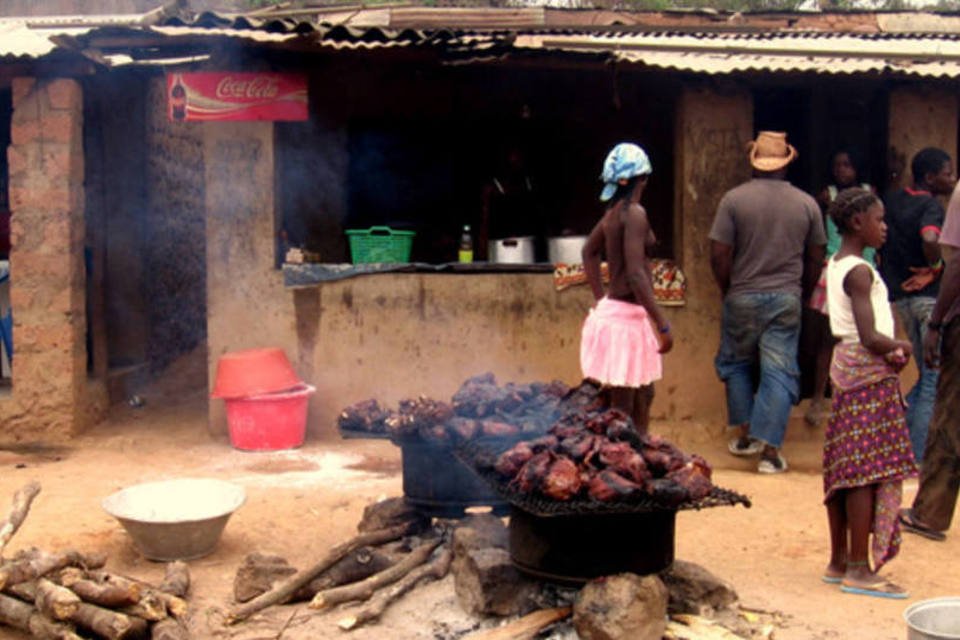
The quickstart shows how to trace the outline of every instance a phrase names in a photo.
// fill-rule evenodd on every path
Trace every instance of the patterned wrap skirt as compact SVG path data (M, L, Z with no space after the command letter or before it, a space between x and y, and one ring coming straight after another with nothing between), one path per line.
M836 346L830 374L834 389L832 415L826 428L823 457L823 465L825 502L831 501L837 491L858 487L875 486L872 553L876 571L899 552L900 532L897 518L902 496L902 480L916 475L917 471L907 427L897 373L883 358L871 353L859 344L841 344Z
M662 360L659 351L660 344L645 308L641 305L603 297L590 312L583 325L580 349L580 359L583 376L597 381L606 386L629 387L637 388L651 384L662 377Z

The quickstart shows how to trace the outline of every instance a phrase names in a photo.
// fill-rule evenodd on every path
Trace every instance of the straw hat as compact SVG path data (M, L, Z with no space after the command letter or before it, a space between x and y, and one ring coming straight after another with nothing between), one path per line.
M786 142L786 132L761 131L757 134L757 139L748 143L747 149L751 166L760 171L777 171L785 167L795 159L798 155L796 148Z

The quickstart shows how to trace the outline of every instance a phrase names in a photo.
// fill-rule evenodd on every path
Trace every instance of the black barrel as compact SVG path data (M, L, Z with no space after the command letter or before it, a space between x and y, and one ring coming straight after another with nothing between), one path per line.
M509 544L512 562L520 571L537 578L565 584L581 584L597 577L625 572L643 575L657 573L669 567L674 559L675 520L676 510L657 510L632 513L538 516L514 506L510 509Z
M467 507L488 506L497 514L507 514L508 504L496 495L486 482L456 458L450 445L425 441L407 441L399 443L402 454L403 488L407 502L428 515L439 517L462 517Z

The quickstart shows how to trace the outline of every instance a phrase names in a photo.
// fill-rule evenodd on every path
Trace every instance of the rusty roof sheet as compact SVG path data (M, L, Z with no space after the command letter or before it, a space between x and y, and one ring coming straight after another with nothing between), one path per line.
M518 36L513 45L518 49L607 53L621 61L657 68L705 74L726 74L748 72L784 73L793 72L838 75L888 73L929 77L960 78L960 33L931 34L863 34L816 32L779 32L774 33L675 33L671 32L586 34L569 33L527 34Z
M227 39L239 39L262 45L322 50L364 50L417 46L444 49L461 54L459 61L488 60L491 48L496 48L496 59L533 53L559 53L606 58L653 68L709 75L743 73L889 74L937 78L960 78L960 17L950 16L931 22L926 14L869 15L867 20L844 18L857 28L838 30L801 29L779 26L762 28L725 21L712 25L686 23L676 27L645 24L609 24L618 14L604 11L599 24L580 12L578 25L560 27L540 9L436 9L417 7L392 7L376 11L342 12L343 7L329 7L319 11L314 20L302 20L302 14L225 15L207 12L187 21L178 16L167 16L158 24L149 24L147 16L128 16L96 26L97 19L82 24L51 18L36 22L0 20L0 59L41 57L55 51L58 45L77 50L102 47L105 61L146 43L158 50L157 63L164 58L163 46L195 45L190 52L179 52L168 59L200 55L211 45ZM347 17L362 14L372 19L367 25ZM760 16L769 23L785 18Z

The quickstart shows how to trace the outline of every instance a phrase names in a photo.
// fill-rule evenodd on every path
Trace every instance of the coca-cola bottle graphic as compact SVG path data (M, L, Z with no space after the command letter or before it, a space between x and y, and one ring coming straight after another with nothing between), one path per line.
M186 91L182 83L182 78L180 74L174 76L174 83L171 89L170 94L171 116L173 120L182 121L186 119L186 109L187 99Z

